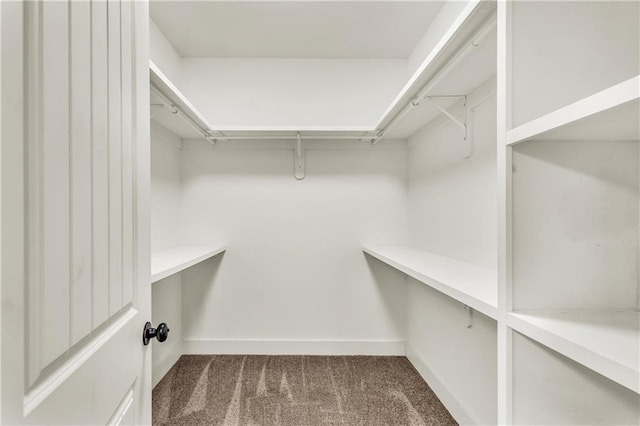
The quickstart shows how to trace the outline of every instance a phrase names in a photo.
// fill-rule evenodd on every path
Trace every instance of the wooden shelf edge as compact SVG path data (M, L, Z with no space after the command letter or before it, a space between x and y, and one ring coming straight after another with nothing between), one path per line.
M194 265L222 253L226 251L226 246L207 247L205 246L180 246L169 249L160 251L152 254L152 265L154 257L171 255L173 253L178 256L181 250L191 251L188 256L181 259L158 268L154 271L152 266L151 282L154 283L159 281Z
M367 254L411 277L436 290L472 308L493 319L497 319L497 306L480 299L473 295L463 291L455 287L423 274L395 260L388 257L372 247L364 246L361 250ZM465 262L442 255L437 255L439 256L453 260L462 264ZM476 268L482 268L480 266L468 264ZM496 282L496 297L497 295L497 280ZM426 253L431 253L424 251Z
M562 336L550 329L542 327L538 324L530 321L525 316L512 312L507 312L507 325L513 330L529 338L602 375L632 391L640 394L640 378L639 371L628 366L610 357L600 353L586 346ZM530 312L525 315L532 315Z
M205 129L212 129L211 126L203 115L161 70L150 59L149 63L150 77L150 83L159 91L171 101L177 104L180 109L199 125Z
M639 75L566 106L507 131L506 145L510 146L536 137L550 131L555 130L578 121L598 114L640 98L640 75Z

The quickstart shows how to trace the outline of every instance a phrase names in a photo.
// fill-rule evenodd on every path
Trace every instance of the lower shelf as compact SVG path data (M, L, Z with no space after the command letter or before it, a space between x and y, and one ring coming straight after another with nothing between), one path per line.
M151 258L151 281L154 283L203 261L226 251L226 246L194 246L186 245L184 246L179 246L164 250L152 253Z
M541 312L525 311L509 313L507 319L509 327L524 335L601 374L635 392L640 394L640 375L639 371L640 341L639 327L640 321L640 313L636 310L577 311L565 311Z
M393 267L413 278L433 288L494 319L497 317L497 271L435 253L404 246L380 246L372 247L368 246L363 248L364 252Z

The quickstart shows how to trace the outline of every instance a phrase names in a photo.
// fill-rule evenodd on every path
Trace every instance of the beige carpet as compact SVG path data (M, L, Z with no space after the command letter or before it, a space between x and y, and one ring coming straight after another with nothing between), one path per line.
M455 421L405 357L329 356L263 356L183 355L153 390L153 423L157 425L165 424L196 425L272 425L295 426L336 425L456 425Z

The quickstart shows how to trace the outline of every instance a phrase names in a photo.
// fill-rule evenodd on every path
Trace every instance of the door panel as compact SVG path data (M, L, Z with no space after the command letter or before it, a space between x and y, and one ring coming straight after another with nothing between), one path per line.
M123 273L122 284L122 306L132 302L133 290L133 227L133 215L134 211L133 198L133 94L132 78L134 71L133 67L132 6L132 2L122 2L121 7L121 61L122 125L122 232L123 239L122 250L122 269Z
M2 371L2 422L9 424L73 424L142 423L150 421L150 400L149 347L142 347L142 326L150 317L148 209L148 12L146 3L115 0L99 1L46 1L0 3L2 54L2 124L21 109L26 113L2 129L2 206L11 205L10 214L0 216L2 235ZM25 241L24 256L7 253L20 247L17 241ZM9 90L11 85L21 85L25 89ZM6 187L7 178L14 186Z
M92 285L92 232L91 139L91 4L87 2L70 3L70 87L71 91L70 102L70 135L71 165L70 169L71 189L71 276L70 297L71 345L76 344L92 330L92 299L91 295Z
M122 125L121 48L121 41L120 2L116 0L107 1L108 25L108 110L109 124L108 128L109 142L109 290L109 314L112 315L122 307L122 248L123 244L122 223Z
M67 350L70 343L70 237L70 222L69 105L69 37L68 4L64 2L46 2L37 5L40 9L38 18L41 22L41 73L36 83L41 89L41 95L38 122L33 124L41 129L40 135L28 148L39 152L33 155L38 162L27 164L30 186L32 181L38 192L29 198L33 201L28 210L36 210L42 213L37 221L27 224L28 233L35 234L39 243L34 248L35 256L29 261L29 271L35 273L34 279L29 279L29 293L41 295L36 306L30 306L27 313L30 341L28 351L33 360L34 371L30 371L31 383L38 377L43 369ZM43 332L46 324L49 332Z
M92 327L96 328L107 319L109 310L109 186L108 172L109 168L108 146L108 106L106 101L108 92L108 57L106 48L108 38L107 31L107 5L105 1L91 3L91 26L92 96L91 100L92 104L91 114L92 120L92 265Z

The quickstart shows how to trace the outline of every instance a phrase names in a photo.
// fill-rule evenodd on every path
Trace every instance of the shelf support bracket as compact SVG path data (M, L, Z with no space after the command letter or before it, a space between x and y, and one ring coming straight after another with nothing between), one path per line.
M471 127L472 108L470 108L467 97L466 95L451 95L447 96L426 96L423 98L429 101L443 114L464 131L464 135L463 139L468 145L468 151L464 158L469 159L473 154L473 144L470 127ZM461 121L439 104L435 100L441 98L461 98L463 102L464 117L463 121ZM419 101L415 101L415 106L419 105Z
M467 305L464 305L464 309L467 311L468 315L468 319L466 328L469 329L473 327L473 308Z
M302 139L300 132L296 133L297 138L295 147L294 170L294 175L295 179L300 180L304 179L305 175L305 156L304 147Z
M425 96L424 100L425 99L432 102L433 105L439 110L455 124L459 127L464 130L464 140L467 140L467 101L467 95L454 95L452 96ZM454 116L435 100L440 98L463 98L463 103L465 114L464 121L460 121L459 119Z

